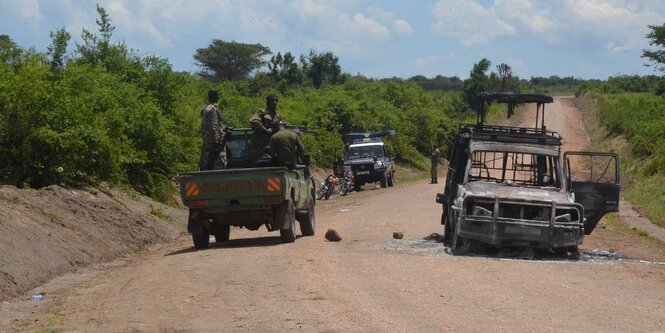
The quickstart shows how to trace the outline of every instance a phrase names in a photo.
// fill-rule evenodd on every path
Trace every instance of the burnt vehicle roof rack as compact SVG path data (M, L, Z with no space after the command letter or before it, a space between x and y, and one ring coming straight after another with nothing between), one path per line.
M558 132L544 129L491 125L475 124L477 125L465 124L461 124L459 128L459 133L469 133L471 139L477 140L512 143L528 143L548 145L554 145L561 146L562 142L562 138Z
M526 94L507 92L482 92L479 94L480 100L484 102L481 108L477 114L477 122L479 125L483 125L486 111L486 104L495 103L506 103L508 106L508 118L510 118L513 114L514 107L519 104L532 103L537 103L537 112L536 116L535 129L540 128L545 133L547 132L544 122L545 104L554 102L551 96L544 94Z

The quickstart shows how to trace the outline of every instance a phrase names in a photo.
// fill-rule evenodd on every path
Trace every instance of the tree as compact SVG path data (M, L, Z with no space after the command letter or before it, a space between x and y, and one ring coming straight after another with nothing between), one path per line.
M50 46L48 46L48 50L47 54L51 57L49 62L52 70L60 70L64 65L66 57L67 46L71 36L64 27L55 32L50 32L49 36L51 37L52 41Z
M491 65L491 61L483 57L478 63L474 64L473 68L468 79L464 81L464 86L463 90L464 100L468 106L475 110L479 111L482 110L483 104L479 97L479 92L490 90L490 78L485 74Z
M283 54L279 53L275 56L271 57L270 61L268 65L270 71L270 75L279 86L287 86L301 85L303 81L303 71L295 60L295 57L289 52Z
M83 40L83 44L76 43L77 52L80 54L82 62L94 65L101 63L108 59L110 51L110 38L115 27L111 25L111 21L110 17L103 7L97 5L97 11L99 15L99 19L96 19L96 24L98 25L101 38L93 33L84 28L81 36Z
M645 36L650 40L649 45L658 47L661 49L651 50L643 50L642 57L647 59L654 63L653 65L657 71L658 70L665 72L665 24L659 26L647 25L651 31ZM650 66L648 63L646 66Z
M201 67L200 75L205 78L214 82L218 82L224 80L231 80L248 79L251 73L265 65L266 61L262 58L273 53L270 49L260 44L246 44L233 41L227 42L215 38L207 48L198 48L194 56L197 66Z
M497 66L497 68L498 74L501 80L501 91L508 91L508 81L512 76L512 70L510 66L504 63L503 63Z
M301 56L301 62L303 65L303 69L315 88L320 88L325 83L334 84L341 83L341 68L338 63L340 59L331 52L328 52L320 54L316 53L313 49L307 57Z
M8 35L0 35L0 63L5 64L18 64L20 58L23 51Z

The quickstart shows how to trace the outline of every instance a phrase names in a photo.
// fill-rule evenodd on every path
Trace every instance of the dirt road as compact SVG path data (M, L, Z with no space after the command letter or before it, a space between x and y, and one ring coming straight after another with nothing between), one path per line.
M188 239L127 260L118 268L108 269L83 283L49 294L45 302L25 304L25 311L34 311L33 319L15 322L14 329L33 331L40 328L61 328L68 332L282 332L288 331L336 332L550 331L554 332L665 331L665 254L639 239L630 242L603 228L589 237L582 249L591 250L597 244L613 246L625 259L592 258L588 261L502 259L479 257L454 257L446 254L442 245L428 235L443 232L439 222L441 207L434 202L436 192L442 191L443 184L430 185L425 180L388 189L372 189L317 203L317 234L312 237L299 237L293 244L280 244L278 233L233 229L229 243L196 252ZM340 243L326 242L323 235L328 228L335 228L344 237ZM558 99L548 110L549 117L563 103ZM404 232L404 240L391 239L394 231Z

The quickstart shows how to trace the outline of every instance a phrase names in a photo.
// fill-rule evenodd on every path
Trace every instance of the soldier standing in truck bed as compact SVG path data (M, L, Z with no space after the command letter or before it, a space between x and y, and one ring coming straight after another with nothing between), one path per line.
M250 125L253 130L251 141L252 148L250 154L250 160L253 165L262 155L262 150L265 146L270 144L270 139L282 119L281 114L277 111L278 99L275 95L269 95L266 99L266 108L257 110L255 114L250 119Z
M211 170L225 165L225 155L223 154L221 145L223 136L223 126L221 117L221 113L217 105L219 97L217 90L213 89L209 89L208 94L208 103L201 111L201 124L202 146L199 164L199 170Z

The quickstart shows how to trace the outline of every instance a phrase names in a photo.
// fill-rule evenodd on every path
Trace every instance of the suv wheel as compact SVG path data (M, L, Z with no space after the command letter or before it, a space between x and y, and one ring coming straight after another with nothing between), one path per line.
M390 174L389 178L388 176L387 184L389 187L393 187L394 185L394 180L395 176L394 175L394 171L391 171Z
M381 188L386 188L387 186L387 181L388 183L387 177L388 179L387 174L389 172L385 171L384 172L380 180L380 184Z

